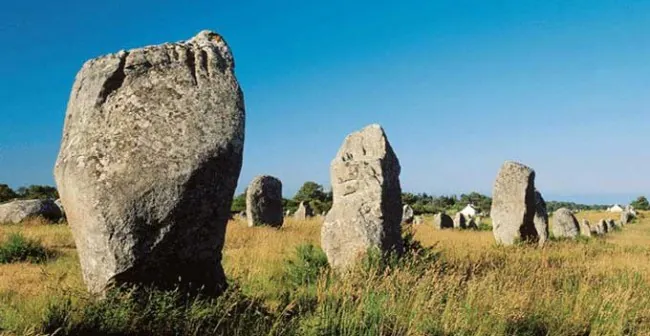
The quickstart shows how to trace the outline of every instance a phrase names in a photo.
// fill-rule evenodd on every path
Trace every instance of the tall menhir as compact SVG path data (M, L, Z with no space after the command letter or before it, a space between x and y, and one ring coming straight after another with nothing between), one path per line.
M181 286L217 293L225 287L225 275L221 263L225 232L233 195L241 169L245 120L243 94L234 73L234 60L228 45L220 35L208 31L203 31L186 42L169 43L110 54L86 62L76 77L69 100L61 146L54 172L56 181L76 243L85 282L90 292L101 292L113 284L139 284L170 288Z

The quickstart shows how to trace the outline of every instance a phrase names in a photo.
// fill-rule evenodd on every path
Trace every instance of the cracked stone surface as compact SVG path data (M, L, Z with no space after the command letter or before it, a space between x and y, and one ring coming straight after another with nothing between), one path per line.
M100 292L111 285L124 283L153 284L163 287L173 287L179 283L193 287L204 286L206 291L221 291L226 284L221 262L225 231L233 195L241 169L245 118L243 94L234 73L234 59L228 46L222 37L213 32L203 31L188 41L151 46L111 54L87 61L77 75L69 99L60 150L54 172L62 203L74 235L85 282L90 292Z
M402 206L399 177L401 168L398 160L382 128L378 125L370 125L360 131L349 134L331 164L330 170L333 194L333 205L326 217L321 234L322 245L331 267L339 271L348 270L370 249L377 249L383 253L391 251L401 254L403 249L401 234Z
M491 216L493 220L493 233L498 244L511 245L518 241L522 241L539 242L539 237L535 226L534 219L536 211L536 200L534 180L535 180L535 174L534 170L520 163L511 161L506 161L502 166L497 176L493 189L493 200L491 210Z
M281 227L284 221L282 200L282 184L280 180L274 177L266 175L256 177L252 180L247 189L246 200L246 216L249 227L258 226L264 226Z

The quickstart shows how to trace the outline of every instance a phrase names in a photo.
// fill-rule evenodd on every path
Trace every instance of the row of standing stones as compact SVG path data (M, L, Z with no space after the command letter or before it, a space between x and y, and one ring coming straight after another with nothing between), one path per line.
M245 117L243 94L234 73L234 59L225 40L213 32L203 31L188 41L141 48L104 56L86 62L76 77L69 100L60 150L54 170L55 178L78 251L84 280L90 292L100 293L116 285L127 284L153 285L163 288L180 287L217 294L226 287L226 279L221 263L227 221L242 163ZM402 253L401 223L403 216L400 181L400 164L382 128L376 124L347 136L331 164L333 204L322 225L321 244L333 270L348 270L367 249L376 248L384 252ZM534 189L534 171L522 165L506 162L495 183L493 213L495 238L499 243L512 244L518 239L547 239L548 222L541 197ZM277 178L261 175L252 182L246 197L249 226L265 223L276 226L282 225L282 184ZM434 220L440 228L453 227L453 220L444 214ZM311 216L309 206L303 203L296 216Z

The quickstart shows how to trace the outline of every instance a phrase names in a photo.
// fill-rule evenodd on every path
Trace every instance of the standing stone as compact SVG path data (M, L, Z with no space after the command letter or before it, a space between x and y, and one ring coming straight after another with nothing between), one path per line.
M548 239L549 235L549 220L547 211L547 207L546 203L541 194L538 190L535 190L535 213L533 221L534 223L535 229L539 238L539 246L543 246Z
M580 234L583 236L587 237L591 237L592 233L589 221L585 219L583 219L580 225Z
M0 224L17 224L31 218L41 217L52 222L57 222L61 219L63 215L61 210L53 200L45 200L35 199L33 200L16 200L6 203L0 205Z
M284 221L282 199L282 184L280 180L274 177L266 175L254 177L247 189L246 200L246 210L248 225L250 227L267 225L274 227L281 227Z
M608 223L605 219L601 219L598 224L597 226L601 235L604 234L608 233L609 229L607 228L609 227Z
M324 222L321 235L322 246L333 269L342 271L351 268L368 249L378 249L384 253L393 251L399 254L403 253L403 242L401 236L401 222L402 216L401 189L399 180L400 168L399 162L382 128L378 125L370 125L360 131L350 134L345 140L332 163L330 168L333 196L333 205Z
M448 215L444 213L439 213L434 216L433 223L435 228L438 229L449 229L454 228L454 222L452 218Z
M580 233L580 227L578 221L570 210L566 208L560 208L554 213L553 218L553 224L552 229L553 235L557 238L568 238L575 239Z
M470 217L468 221L467 222L467 228L470 229L474 230L478 230L478 225L476 221L476 217Z
M309 203L304 201L300 203L298 208L294 215L294 219L302 221L306 220L311 217L313 217L313 211Z
M415 225L419 225L423 224L424 220L422 216L414 216L414 223Z
M408 205L404 205L403 207L402 216L402 223L406 224L410 224L413 222L414 216L414 212L412 208Z
M466 229L467 227L467 221L465 217L462 213L458 212L455 216L453 220L455 230L456 229Z
M608 228L612 228L612 230L617 227L617 226L616 222L612 219L608 219Z
M591 225L590 226L590 230L591 236L603 235L602 234L600 227L599 229L599 224L595 223L597 224Z
M631 222L633 218L632 214L628 211L624 211L621 213L621 217L620 221L622 225L626 225L630 223Z
M90 292L100 292L113 283L155 284L159 287L172 288L180 284L189 289L203 286L206 293L218 293L227 285L221 263L225 232L233 196L241 168L244 139L244 106L243 95L234 73L234 61L228 45L218 34L203 31L189 41L146 47L104 56L86 62L76 77L68 105L61 147L54 172L58 188L76 243L84 279Z
M491 210L491 214L493 221L493 233L498 244L511 245L518 241L526 241L539 242L539 236L535 227L534 220L536 209L536 201L534 181L535 177L535 172L530 168L517 162L507 161L501 168L496 179L493 190L493 200Z

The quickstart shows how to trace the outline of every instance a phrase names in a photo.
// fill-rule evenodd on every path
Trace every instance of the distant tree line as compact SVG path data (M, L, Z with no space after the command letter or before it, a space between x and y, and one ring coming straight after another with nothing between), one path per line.
M25 187L21 187L15 190L11 188L6 184L0 184L0 203L6 202L15 199L55 199L59 198L58 192L55 187L44 185L32 185Z
M308 181L303 184L293 198L289 199L283 199L283 206L285 211L295 212L301 202L308 202L315 214L326 213L331 208L333 199L331 191L325 191L322 185L312 181ZM231 212L238 213L246 210L246 189L244 192L236 196L233 200Z
M460 211L470 203L479 211L485 214L489 213L491 206L493 200L489 197L476 192L472 192L468 194L454 195L448 195L435 196L424 193L415 194L406 192L402 194L402 203L410 205L413 209L415 214L430 214L443 212L448 213L454 213Z
M605 210L610 207L607 205L594 205L578 204L573 202L555 201L547 201L547 213L551 213L561 208L566 208L570 210L578 211L595 210Z

